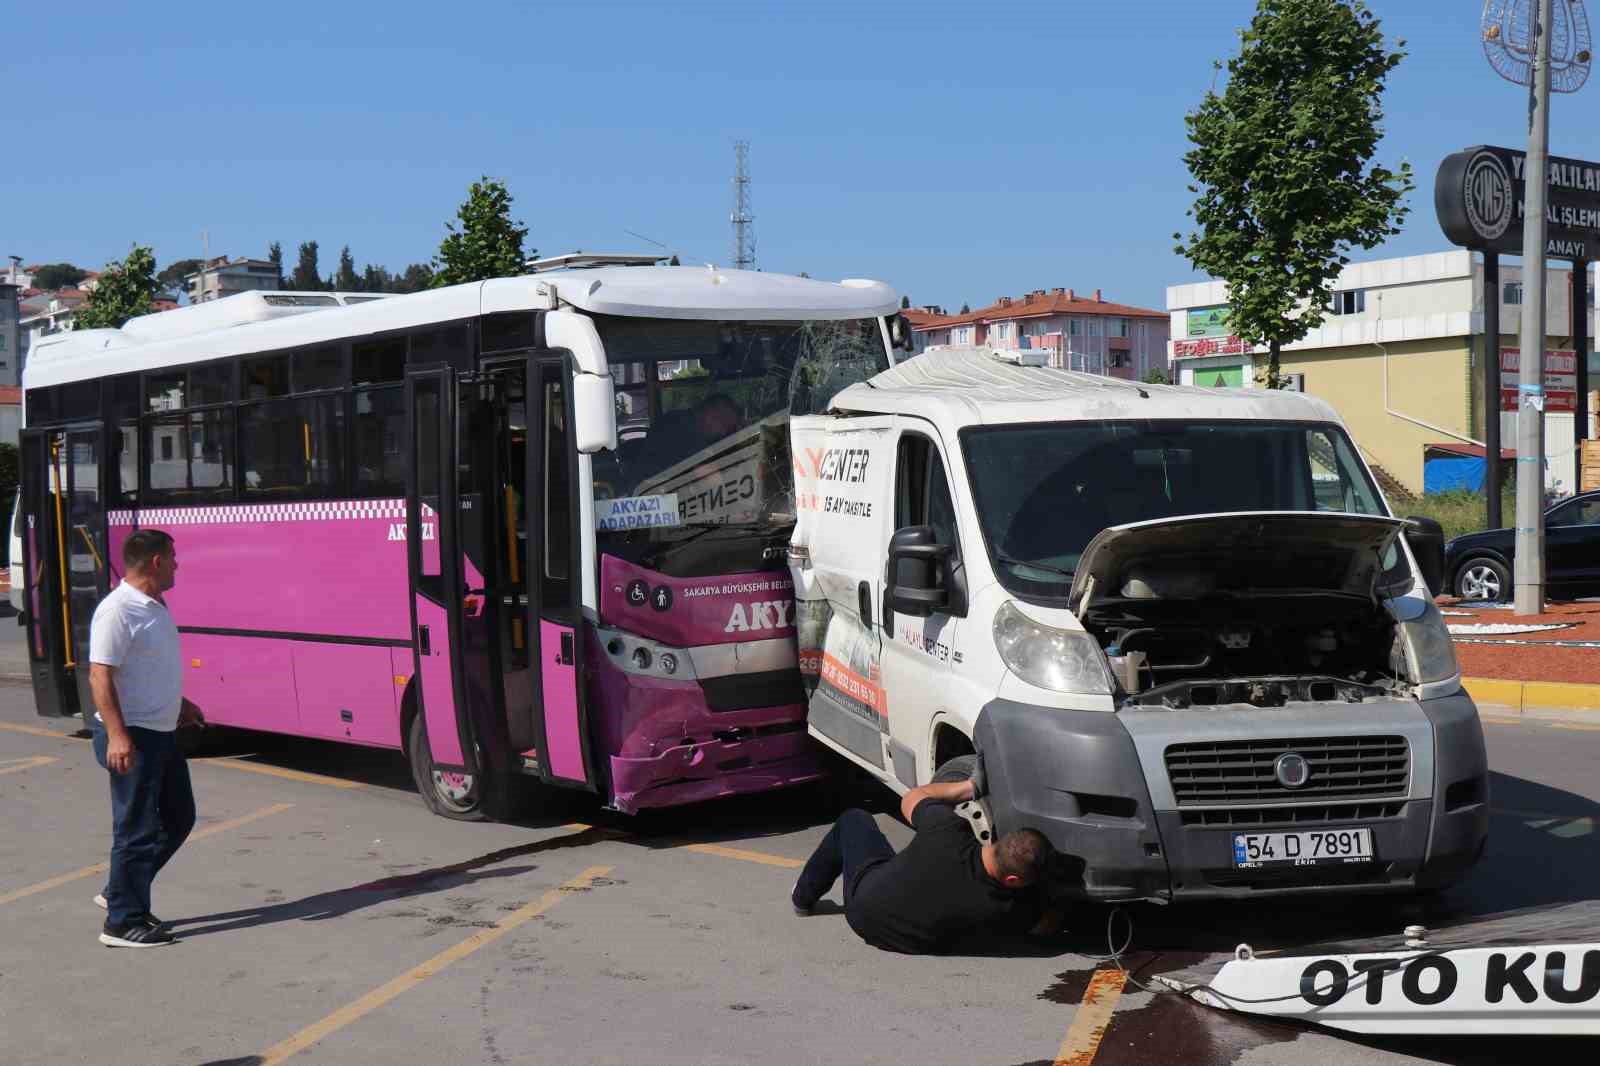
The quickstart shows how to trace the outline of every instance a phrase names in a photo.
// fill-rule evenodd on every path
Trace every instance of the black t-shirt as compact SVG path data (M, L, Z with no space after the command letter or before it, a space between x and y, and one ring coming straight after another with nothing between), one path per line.
M969 824L944 803L925 799L913 810L912 823L917 832L912 843L892 859L866 872L851 898L847 918L852 928L871 945L887 950L908 953L934 953L960 938L976 933L1020 934L1036 926L1041 913L1035 889L1009 890L992 879L983 868L980 845Z

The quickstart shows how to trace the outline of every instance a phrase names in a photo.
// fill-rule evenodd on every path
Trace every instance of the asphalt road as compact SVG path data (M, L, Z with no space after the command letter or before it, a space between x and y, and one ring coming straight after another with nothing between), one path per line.
M1084 991L1104 943L1105 911L1074 914L1070 933L1041 946L997 945L992 955L915 959L880 953L857 942L837 913L796 919L786 903L796 867L823 833L831 813L812 791L627 820L559 795L523 825L455 824L425 813L396 754L233 734L193 764L202 823L157 884L155 907L183 939L161 951L109 951L94 940L102 915L93 905L110 837L105 784L86 744L33 714L29 689L0 685L0 1061L35 1064L364 1063L902 1063L1012 1066L1043 1063L1456 1063L1592 1061L1592 1044L1555 1040L1359 1040L1214 1011L1129 988L1083 1008ZM1496 811L1490 857L1438 905L1461 915L1594 896L1600 723L1527 721L1489 725ZM1395 930L1418 914L1393 903L1372 907L1139 908L1129 965L1142 976L1178 968L1246 939L1259 947ZM897 843L910 832L879 815Z

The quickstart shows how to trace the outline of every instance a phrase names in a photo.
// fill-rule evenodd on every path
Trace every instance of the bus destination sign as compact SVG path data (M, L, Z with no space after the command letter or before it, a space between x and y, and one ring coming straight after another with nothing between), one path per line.
M1435 183L1435 210L1443 232L1453 244L1478 250L1515 255L1522 254L1526 183L1525 173L1526 153L1502 147L1479 146L1449 155L1440 164ZM1547 257L1580 262L1600 257L1600 163L1551 156L1549 160L1547 204Z

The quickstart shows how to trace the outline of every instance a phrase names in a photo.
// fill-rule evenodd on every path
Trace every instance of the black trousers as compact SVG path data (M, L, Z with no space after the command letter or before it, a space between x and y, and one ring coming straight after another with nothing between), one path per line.
M866 875L895 856L896 852L868 812L860 809L851 809L842 813L803 868L793 893L793 902L798 906L810 908L831 889L835 881L843 876L843 899L847 911L851 900Z

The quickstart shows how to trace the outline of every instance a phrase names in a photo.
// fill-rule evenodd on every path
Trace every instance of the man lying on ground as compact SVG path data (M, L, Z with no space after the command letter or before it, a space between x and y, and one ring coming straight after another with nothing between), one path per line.
M845 810L806 864L791 894L795 913L807 916L842 874L845 915L851 927L866 942L881 949L907 953L935 953L972 934L1046 933L1054 930L1059 916L1045 913L1037 886L1054 849L1040 832L1025 828L1008 833L991 843L981 845L954 805L973 798L973 781L921 785L903 796L901 812L918 833L912 843L898 855L866 810Z

